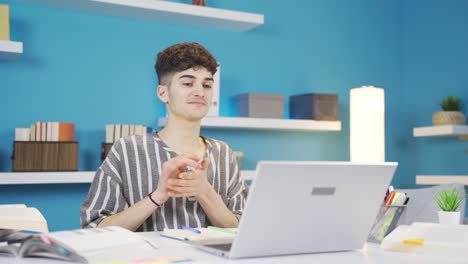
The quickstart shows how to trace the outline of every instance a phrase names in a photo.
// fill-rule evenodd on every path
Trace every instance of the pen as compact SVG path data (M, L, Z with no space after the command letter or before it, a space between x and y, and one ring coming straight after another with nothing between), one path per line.
M186 172L192 172L196 169L195 168L190 166L186 166L185 171ZM203 157L198 161L196 162L199 164L201 164L203 161Z
M194 228L192 228L188 226L182 226L182 229L185 230L198 234L201 234L201 231Z

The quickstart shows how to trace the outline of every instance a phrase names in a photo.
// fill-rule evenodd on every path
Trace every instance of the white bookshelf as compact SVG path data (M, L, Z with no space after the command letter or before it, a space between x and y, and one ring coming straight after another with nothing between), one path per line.
M413 136L416 137L439 137L446 136L444 137L459 136L461 140L462 139L466 139L468 136L468 126L466 125L445 125L443 126L437 126L419 127L413 128Z
M255 118L237 117L205 117L201 123L201 128L214 128L237 129L269 130L288 131L341 131L341 121L323 121L307 120L285 119ZM167 118L159 118L158 123L159 127L164 127L167 122Z
M56 184L79 183L90 183L94 176L95 171L85 171L81 172L18 172L0 173L0 185L23 184Z
M95 173L94 171L81 171L79 172L16 172L0 173L0 185L10 185L33 184L66 184L87 183L91 183ZM241 172L241 176L246 180L253 180L255 174L254 170L246 170Z
M42 4L67 9L88 12L106 15L167 23L185 24L202 27L221 29L235 31L247 31L264 24L264 16L259 14L235 11L209 7L205 7L168 1L150 0L17 0L19 1L34 4Z
M23 43L21 42L0 40L0 59L3 60L10 60L14 59L23 53Z
M416 184L425 185L435 185L446 184L457 183L461 183L465 185L468 185L468 175L416 175Z

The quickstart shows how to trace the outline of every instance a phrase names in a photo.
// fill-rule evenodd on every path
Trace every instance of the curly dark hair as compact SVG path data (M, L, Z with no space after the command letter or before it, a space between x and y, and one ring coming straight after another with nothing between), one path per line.
M214 75L216 73L218 64L215 58L205 47L198 43L193 42L191 43L180 43L171 46L158 53L157 60L155 66L155 70L159 80L159 84L168 85L170 84L170 78L172 74L192 68L204 67L205 68Z

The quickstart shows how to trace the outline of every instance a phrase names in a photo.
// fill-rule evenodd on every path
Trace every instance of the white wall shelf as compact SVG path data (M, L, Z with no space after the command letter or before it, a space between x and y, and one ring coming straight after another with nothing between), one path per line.
M307 120L285 119L255 118L237 117L205 117L201 123L201 128L214 128L237 129L269 130L290 131L341 131L341 121L323 121ZM159 118L158 123L159 127L164 127L167 122L167 118Z
M8 41L0 40L0 59L3 60L12 60L14 59L23 53L23 44L22 42Z
M462 140L468 140L468 126L464 125L446 125L442 126L437 126L419 127L413 128L413 136L416 137L440 137L444 136L446 137L457 136Z
M215 8L192 5L167 1L149 0L21 0L19 1L34 4L44 4L55 7L107 15L167 23L187 24L202 27L221 29L235 31L247 31L264 24L264 16L260 14L241 12Z
M91 183L95 173L94 171L81 171L79 172L16 172L0 173L0 185L9 185L32 184L66 184L87 183ZM253 180L255 173L254 169L250 171L246 170L241 172L241 176L246 180Z
M446 184L457 183L461 183L465 185L468 185L468 175L416 175L416 184L425 185L435 185Z

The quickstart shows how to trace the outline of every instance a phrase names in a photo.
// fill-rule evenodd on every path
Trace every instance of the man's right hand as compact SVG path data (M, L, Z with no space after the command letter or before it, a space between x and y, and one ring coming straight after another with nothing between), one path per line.
M156 190L152 193L152 197L157 203L162 204L169 199L168 188L168 180L171 178L178 178L180 173L185 172L185 168L188 166L199 169L201 165L197 161L201 158L195 154L183 154L169 160L163 163L162 170L158 183Z

